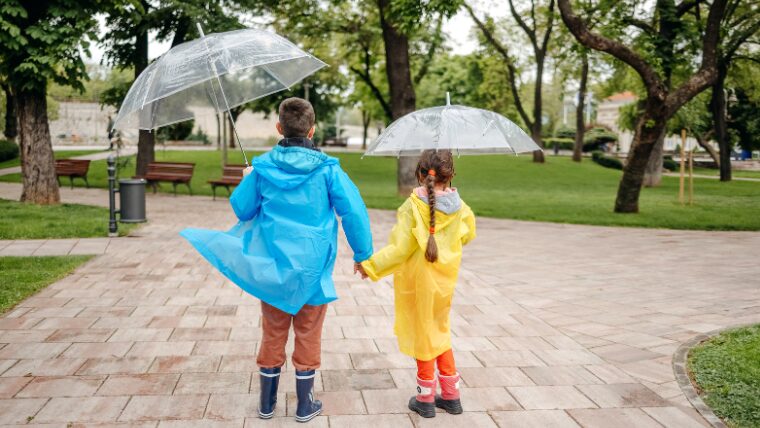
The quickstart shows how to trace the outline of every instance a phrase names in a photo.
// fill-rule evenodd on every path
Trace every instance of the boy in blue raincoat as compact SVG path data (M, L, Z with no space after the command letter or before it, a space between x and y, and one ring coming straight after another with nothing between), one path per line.
M244 290L262 301L262 337L257 359L261 383L259 417L267 419L274 415L279 377L286 358L285 348L291 323L295 334L295 347L291 362L295 367L298 404L296 414L296 421L305 422L320 414L322 405L312 394L315 372L321 361L321 334L328 303L337 299L332 277L336 257L338 224L336 214L341 217L344 230L356 263L366 260L372 255L372 242L367 211L357 188L341 168L338 160L319 151L310 140L314 133L315 113L309 102L299 98L288 98L280 104L277 128L284 138L269 152L254 159L244 178L229 200L239 223L227 232L196 229L186 229L180 233L216 268Z

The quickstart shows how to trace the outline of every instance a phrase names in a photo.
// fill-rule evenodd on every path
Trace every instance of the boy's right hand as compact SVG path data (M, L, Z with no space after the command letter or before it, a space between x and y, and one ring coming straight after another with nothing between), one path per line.
M249 175L253 170L253 167L251 166L247 166L243 171L243 177L245 177Z
M355 262L354 265L354 274L359 273L360 273L361 279L363 280L367 278L368 278L368 276L364 270L363 265L362 267L361 263Z

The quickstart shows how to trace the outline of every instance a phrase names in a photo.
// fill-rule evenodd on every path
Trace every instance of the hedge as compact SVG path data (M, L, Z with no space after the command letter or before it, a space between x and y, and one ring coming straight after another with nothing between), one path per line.
M10 142L6 140L0 140L0 162L15 159L19 156L19 147L14 143Z
M663 161L663 167L668 170L674 172L679 170L681 165L677 162L673 160L672 156L664 156Z
M572 151L574 147L574 140L570 138L550 138L552 137L543 139L544 147L548 149L553 149L555 144L558 144L560 150L568 150Z
M619 159L607 156L603 152L599 150L592 151L592 160L596 163L604 167L613 169L622 170L623 168L623 163Z

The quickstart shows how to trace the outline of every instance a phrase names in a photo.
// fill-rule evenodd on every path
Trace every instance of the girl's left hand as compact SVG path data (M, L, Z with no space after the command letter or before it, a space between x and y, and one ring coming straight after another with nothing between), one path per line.
M362 267L361 263L355 262L354 265L354 274L359 273L360 273L361 279L363 280L367 278L368 278L368 276L364 270L363 265Z

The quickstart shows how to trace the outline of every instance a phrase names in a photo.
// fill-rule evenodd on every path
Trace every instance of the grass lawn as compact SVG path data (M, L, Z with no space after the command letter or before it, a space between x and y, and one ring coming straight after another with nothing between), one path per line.
M0 314L5 312L24 299L50 284L62 278L87 261L93 256L53 256L51 257L0 257Z
M55 151L53 156L57 159L64 159L72 157L85 155L100 152L100 150L62 150L60 151ZM14 167L20 165L20 158L0 162L0 169Z
M677 201L678 177L664 177L660 188L643 189L640 204L641 214L616 215L612 210L621 172L604 168L586 159L580 164L573 163L569 158L548 156L546 164L534 164L529 156L464 156L456 160L457 176L454 181L464 199L478 215L501 218L599 225L651 227L681 229L735 230L760 230L760 182L736 182L722 183L716 180L695 179L695 206L682 208ZM360 154L337 154L344 168L359 187L368 206L372 208L396 209L404 199L396 195L395 158L361 158ZM221 154L217 152L183 151L160 152L156 153L157 160L195 162L196 168L192 184L195 194L211 195L211 188L205 181L221 176ZM90 168L90 184L97 187L107 187L105 161L94 161ZM242 156L236 151L230 151L230 163L242 163ZM20 181L20 174L0 177L0 181ZM122 177L132 177L134 166L133 162L126 170L120 173ZM171 185L163 185L163 191L171 192Z
M750 327L737 329L723 333L691 350L688 359L688 367L692 378L696 383L706 404L731 427L760 427L760 325Z
M6 240L11 239L85 238L90 237L105 237L108 233L108 209L100 207L72 204L63 204L55 206L42 206L0 199L0 239ZM135 224L119 224L119 234L123 236L136 226Z

